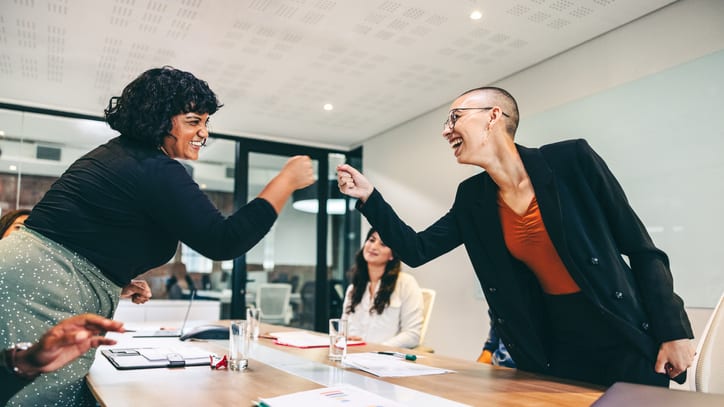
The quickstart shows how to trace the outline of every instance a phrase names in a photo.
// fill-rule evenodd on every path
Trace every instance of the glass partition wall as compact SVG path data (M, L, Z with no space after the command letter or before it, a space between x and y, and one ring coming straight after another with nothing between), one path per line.
M350 210L355 203L340 196L336 187L335 166L346 161L361 167L361 148L348 152L212 134L198 161L181 161L201 188L224 215L229 215L237 208L257 196L266 183L277 174L289 157L300 154L312 156L318 180L314 185L297 193L286 205L269 234L243 257L227 261L212 261L181 243L175 256L169 263L140 276L149 282L156 298L169 298L167 280L179 270L187 275L199 298L222 301L221 318L244 318L244 307L257 305L257 288L263 283L282 283L291 285L291 299L287 316L279 323L322 331L326 330L326 319L341 315L341 303L348 280L347 274L359 245L359 214ZM52 184L72 162L87 152L117 135L98 117L0 104L0 213L19 208L32 208ZM187 297L189 293L188 289L181 291L179 299Z

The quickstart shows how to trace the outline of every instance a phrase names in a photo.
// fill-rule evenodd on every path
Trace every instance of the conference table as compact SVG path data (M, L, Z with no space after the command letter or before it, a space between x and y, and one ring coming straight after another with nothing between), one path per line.
M157 405L252 406L260 398L268 398L304 391L341 385L351 385L409 406L589 406L602 395L604 387L570 381L433 354L420 353L416 363L452 370L452 373L407 377L380 377L328 360L328 348L297 348L275 344L273 339L263 337L252 343L249 367L243 371L216 370L208 366L196 366L131 370L118 370L99 353L86 379L89 387L101 406ZM181 341L177 338L133 338L131 333L108 333L119 342L113 347L167 347L192 346L220 355L228 354L228 340ZM348 353L387 351L416 352L374 344L348 347ZM262 324L260 332L280 332L299 329ZM228 325L228 320L215 323Z
M196 296L198 297L209 298L217 300L224 304L229 304L231 301L231 289L225 289L223 290L196 290ZM247 292L245 296L245 300L248 305L256 301L256 292ZM301 301L301 297L300 293L290 293L290 303L295 304L299 304ZM190 290L184 289L181 293L187 296L190 295Z

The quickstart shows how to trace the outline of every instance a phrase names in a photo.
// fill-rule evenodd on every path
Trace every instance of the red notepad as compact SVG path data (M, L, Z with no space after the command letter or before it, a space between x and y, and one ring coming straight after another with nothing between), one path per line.
M329 340L328 336L318 335L306 332L298 331L291 331L287 332L282 332L272 333L267 336L275 338L274 343L279 345L288 346L299 348L314 348L329 347ZM367 344L363 341L348 341L347 346L358 346Z

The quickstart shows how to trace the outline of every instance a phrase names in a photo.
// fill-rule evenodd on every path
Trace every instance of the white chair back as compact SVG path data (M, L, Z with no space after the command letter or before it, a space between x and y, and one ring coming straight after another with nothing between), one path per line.
M290 311L290 307L291 285L286 283L262 283L257 286L256 305L260 310L260 317L262 322L273 324L289 324L291 318Z
M691 385L692 390L710 393L724 393L724 294L722 294L718 303L714 309L702 334L698 346L696 359L690 371L694 373L693 383Z
M420 335L420 339L419 344L423 345L428 327L434 304L436 295L436 291L432 289L426 288L422 288L423 302L423 323Z

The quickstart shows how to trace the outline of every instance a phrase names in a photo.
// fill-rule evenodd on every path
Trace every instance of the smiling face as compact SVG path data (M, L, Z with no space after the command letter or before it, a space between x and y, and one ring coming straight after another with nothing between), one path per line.
M476 164L477 156L486 143L490 126L491 111L495 105L486 98L485 92L473 92L461 96L452 103L449 113L449 118L444 128L442 135L449 143L458 162L462 164Z
M164 138L162 146L163 151L170 157L182 159L197 160L199 156L199 152L208 137L208 131L207 126L209 118L209 113L203 114L191 112L176 115L172 117L172 128L169 135Z
M514 148L513 138L517 127L517 105L512 97L504 90L497 88L484 88L471 91L457 98L450 107L448 119L445 123L442 135L448 142L458 162L462 164L469 164L479 166L486 169L495 162L500 152L505 149Z
M380 266L384 267L388 262L393 259L392 250L382 242L377 232L373 232L365 242L363 250L363 256L369 267L370 266Z

